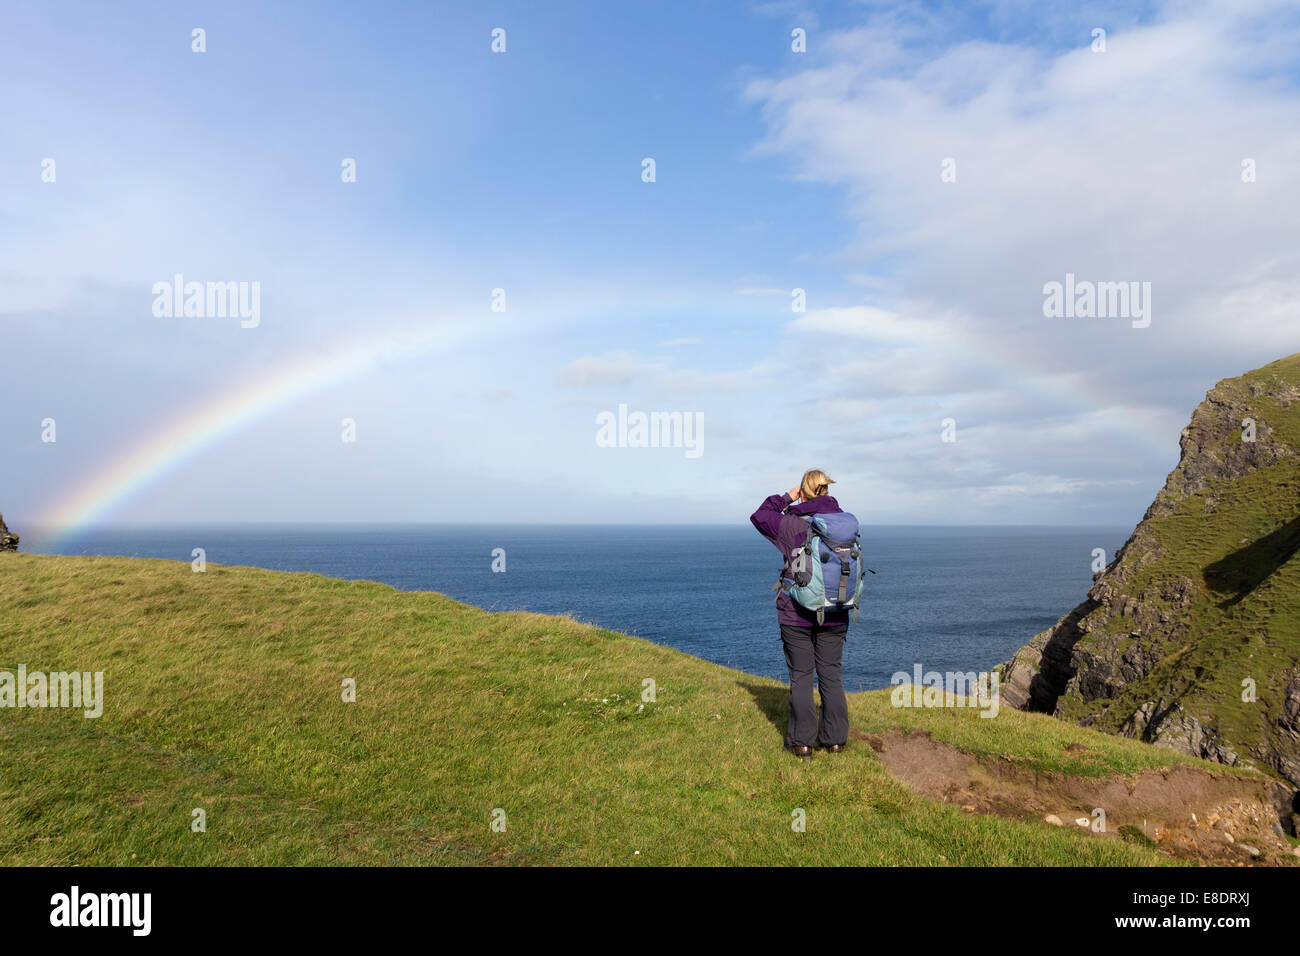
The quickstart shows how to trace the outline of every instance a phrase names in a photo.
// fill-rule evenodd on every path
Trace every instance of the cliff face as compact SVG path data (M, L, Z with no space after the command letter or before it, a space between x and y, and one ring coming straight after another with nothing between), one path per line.
M1300 502L1300 358L1300 353L1235 379L1224 380L1209 392L1182 433L1180 460L1126 545L1094 580L1085 601L1019 651L1003 668L1002 701L1010 706L1039 711L1223 763L1267 766L1300 788Z
M17 551L19 539L18 535L10 533L4 523L3 519L3 515L0 515L0 552L9 551Z

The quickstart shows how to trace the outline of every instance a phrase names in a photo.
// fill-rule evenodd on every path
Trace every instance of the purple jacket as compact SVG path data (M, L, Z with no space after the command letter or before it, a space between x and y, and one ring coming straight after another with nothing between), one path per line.
M751 516L751 521L758 531L778 548L785 557L804 544L808 530L808 523L802 516L842 511L834 497L823 496L793 505L788 494L769 496ZM778 597L776 604L779 624L811 628L816 622L815 613L797 605L784 590ZM824 623L828 626L848 623L849 611L825 612Z

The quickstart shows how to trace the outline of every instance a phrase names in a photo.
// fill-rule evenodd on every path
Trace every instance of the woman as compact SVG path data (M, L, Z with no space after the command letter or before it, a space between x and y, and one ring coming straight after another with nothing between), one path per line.
M785 742L786 748L808 760L815 746L834 752L842 751L847 742L849 728L847 702L842 682L841 658L848 627L848 611L826 612L820 625L814 613L795 603L783 587L777 598L777 616L790 678L790 713ZM785 494L769 496L751 516L751 523L787 557L804 545L810 527L806 516L841 512L837 500L826 493L833 482L822 470L807 470L800 483ZM813 698L813 677L815 671L821 699L820 722ZM792 577L787 566L785 578Z

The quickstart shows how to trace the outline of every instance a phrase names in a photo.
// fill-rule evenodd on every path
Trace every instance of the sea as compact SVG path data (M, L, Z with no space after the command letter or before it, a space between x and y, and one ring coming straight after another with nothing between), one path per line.
M22 539L22 551L100 554L191 561L194 548L203 548L208 562L379 581L405 591L434 591L491 611L523 610L560 614L639 637L751 674L787 678L770 586L776 581L781 562L778 550L746 525L595 526L525 525L305 525L105 527L83 536L71 547L30 528ZM844 653L844 681L849 690L884 688L899 671L980 672L1008 659L1015 650L1082 601L1091 582L1095 548L1103 549L1108 562L1130 533L1118 527L1008 527L864 526L863 535L868 574L861 617L851 625Z

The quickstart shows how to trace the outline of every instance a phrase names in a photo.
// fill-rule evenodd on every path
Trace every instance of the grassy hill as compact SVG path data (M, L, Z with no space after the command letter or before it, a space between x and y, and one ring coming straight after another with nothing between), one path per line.
M1132 537L1091 588L1086 601L1020 651L1007 668L1008 697L1014 703L1111 732L1129 735L1215 760L1267 767L1300 788L1300 487L1300 353L1214 386L1182 434L1182 457ZM1253 437L1242 425L1248 419L1256 423Z
M1255 776L1221 768L1207 775L1200 761L1035 714L1004 709L996 719L982 719L974 709L893 709L885 691L849 695L854 737L849 751L802 762L781 750L785 686L568 619L527 613L487 613L433 593L404 593L380 584L258 570L133 559L13 555L0 556L0 669L104 671L105 707L98 720L68 710L0 709L0 864L703 864L1146 865L1175 861L1132 828L1103 835L1042 823L1042 805L998 805L998 778L1008 771L1061 785L1051 800L1140 774L1157 784L1172 772L1232 787L1257 787ZM911 731L927 731L926 746L992 769L957 766L956 786L932 800L896 779L882 758L906 756L893 742ZM207 811L207 833L191 832L193 809ZM344 679L356 680L356 702L341 699ZM806 832L791 830L796 808L806 812ZM656 701L641 700L644 679L656 684ZM497 807L506 813L504 833L490 827ZM1264 857L1293 863L1284 847Z

